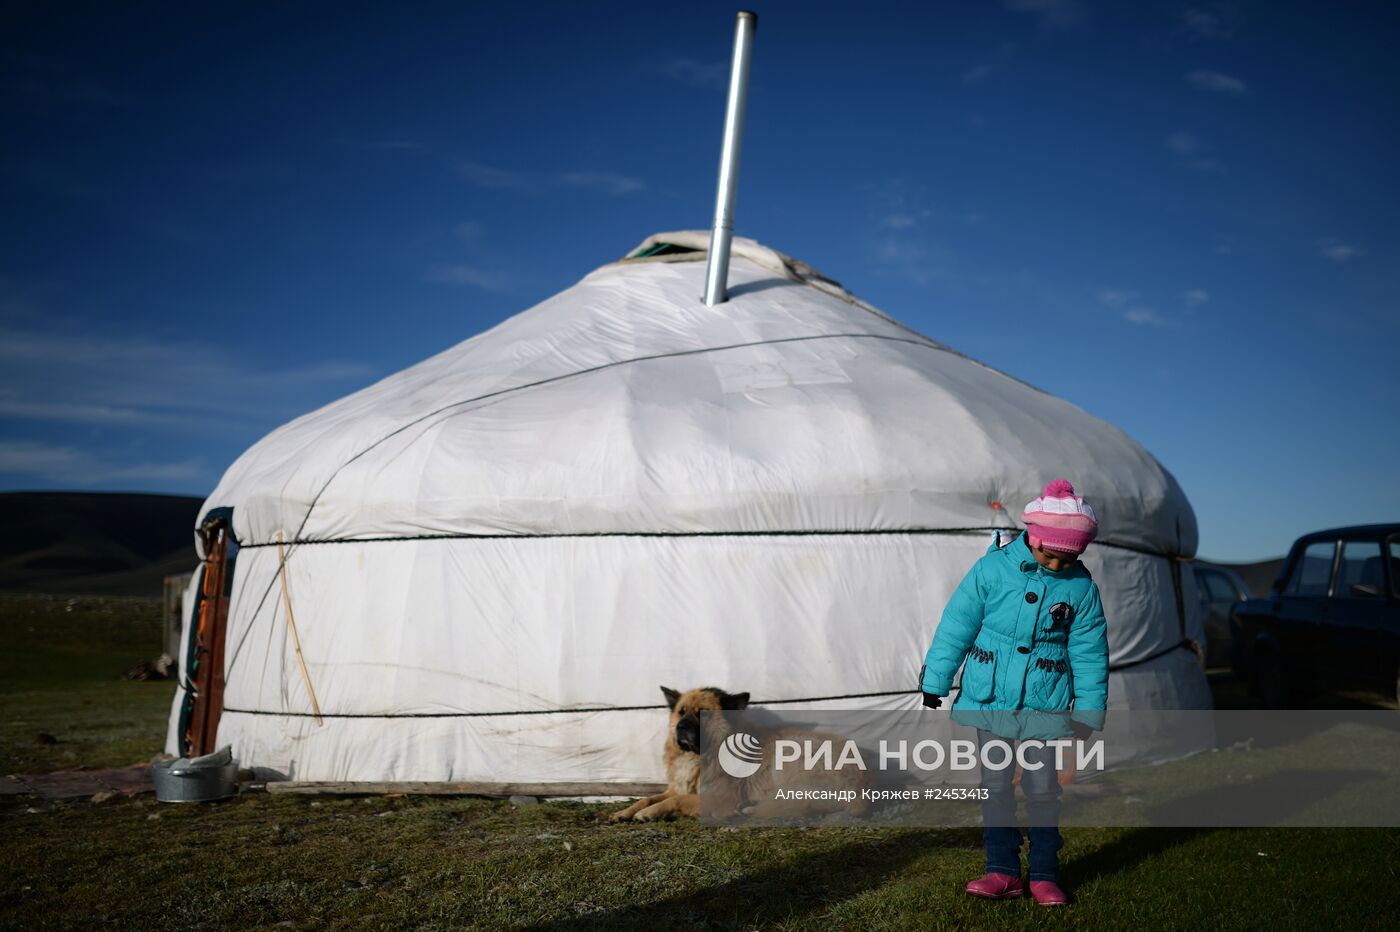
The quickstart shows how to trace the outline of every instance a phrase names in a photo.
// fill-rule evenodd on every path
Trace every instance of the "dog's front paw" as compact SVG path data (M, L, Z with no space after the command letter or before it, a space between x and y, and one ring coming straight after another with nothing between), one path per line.
M672 814L671 809L663 803L647 807L636 814L633 818L635 821L646 822L669 819Z
M631 821L634 817L634 813L630 807L627 809L615 812L608 816L607 821L614 823L624 821Z

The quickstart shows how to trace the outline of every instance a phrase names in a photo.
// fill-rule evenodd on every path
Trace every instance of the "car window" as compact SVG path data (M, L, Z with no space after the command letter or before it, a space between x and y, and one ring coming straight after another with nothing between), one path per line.
M1289 584L1285 590L1287 594L1305 596L1325 596L1328 591L1336 545L1334 541L1321 541L1309 544L1293 569Z
M1196 598L1203 607L1207 606L1212 597L1208 589L1206 579L1208 572L1193 564L1191 576L1194 577Z
M1380 541L1343 541L1334 596L1344 598L1375 598L1384 596L1386 586Z
M1209 593L1211 601L1224 601L1233 602L1239 600L1239 596L1234 586L1225 574L1216 572L1207 572L1205 576L1205 585Z

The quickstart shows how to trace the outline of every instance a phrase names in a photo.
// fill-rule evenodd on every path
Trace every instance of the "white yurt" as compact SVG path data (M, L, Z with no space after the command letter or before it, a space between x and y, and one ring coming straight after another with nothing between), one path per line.
M946 600L969 567L1051 477L1069 476L1100 515L1101 534L1083 560L1100 584L1109 621L1112 709L1209 708L1205 677L1186 641L1193 634L1180 564L1198 544L1194 511L1169 471L1122 431L1068 403L908 329L803 264L750 240L734 239L727 302L704 304L707 232L653 235L627 258L595 270L569 289L433 357L273 431L232 464L204 506L199 592L166 750L181 754L198 718L205 750L229 744L244 765L297 781L450 781L602 784L665 780L659 751L668 718L659 685L749 691L755 704L879 710L918 708L917 672Z

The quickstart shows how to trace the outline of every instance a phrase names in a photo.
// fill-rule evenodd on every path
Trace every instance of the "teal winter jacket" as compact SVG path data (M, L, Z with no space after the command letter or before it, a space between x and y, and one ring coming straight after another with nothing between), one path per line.
M922 691L947 697L959 666L963 667L959 694L953 705L955 721L1000 730L982 723L990 716L975 713L1036 711L1061 712L1073 710L1072 718L1094 729L1102 728L1107 697L1108 653L1105 618L1098 589L1087 569L1078 562L1056 573L1040 565L1030 550L1024 533L1006 545L991 547L962 580L945 609L920 674Z

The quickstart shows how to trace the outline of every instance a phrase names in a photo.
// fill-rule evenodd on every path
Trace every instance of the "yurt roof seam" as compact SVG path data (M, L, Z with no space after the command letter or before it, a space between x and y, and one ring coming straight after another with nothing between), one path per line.
M384 543L465 539L469 540L609 538L624 537L657 538L793 537L798 536L854 536L916 534L939 535L981 534L998 529L988 526L961 528L907 528L759 530L693 531L594 531L547 533L475 533L429 534L384 537L339 538L309 538L297 542L306 545L335 544ZM254 549L277 546L277 541L241 544L239 549Z
M557 539L634 537L639 538L709 538L756 537L916 535L980 535L992 531L1022 530L1021 528L988 526L953 528L885 528L822 530L818 529L786 530L674 531L607 531L591 532L474 534L470 533L430 534L381 537L303 539L290 542L300 545L388 543L447 540ZM1165 559L1183 559L1182 555L1149 550L1106 540L1095 540L1094 545L1123 550ZM239 543L240 550L276 547L277 541L256 543Z

